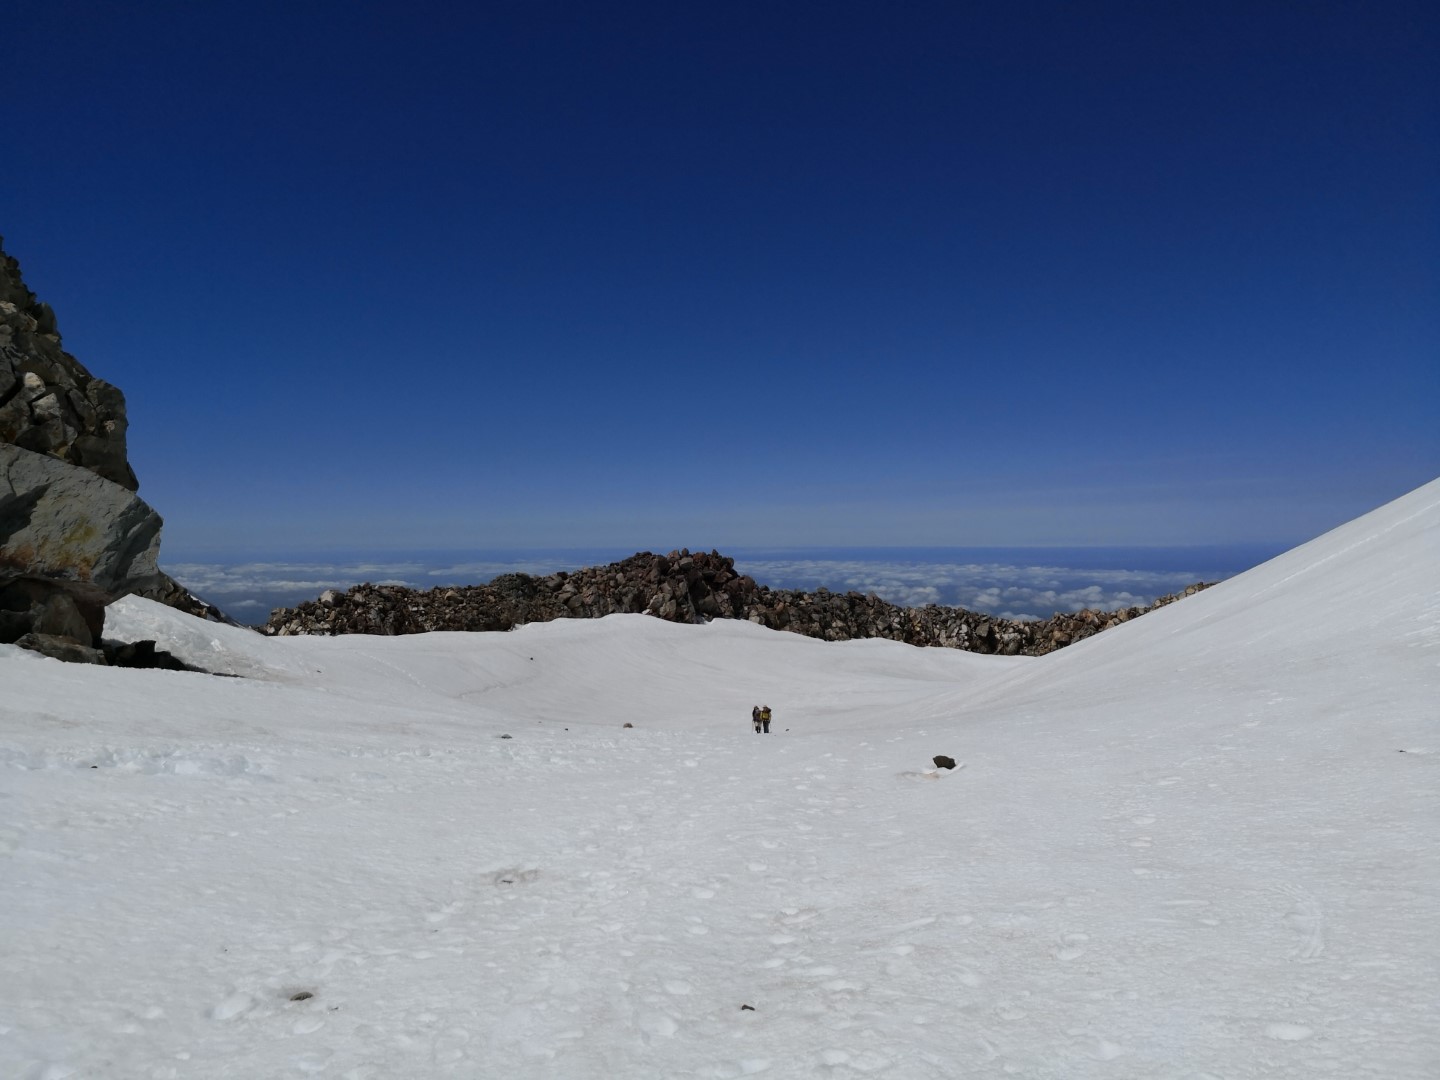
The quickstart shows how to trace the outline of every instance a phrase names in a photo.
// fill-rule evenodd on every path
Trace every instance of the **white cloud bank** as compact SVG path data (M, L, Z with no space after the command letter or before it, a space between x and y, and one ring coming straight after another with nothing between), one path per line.
M1188 567L1159 570L1075 567L1058 564L1028 565L1016 562L941 562L859 558L737 558L736 568L764 585L779 588L871 593L900 606L946 605L1014 619L1037 619L1087 608L1109 610L1147 604L1200 579L1201 571ZM345 589L363 582L404 585L418 589L484 583L505 572L544 575L560 570L575 570L587 562L550 559L489 559L437 562L402 560L248 562L242 563L188 562L166 567L172 575L193 591L245 621L262 621L271 609L313 599L327 589Z
M1087 608L1109 610L1150 603L1159 596L1177 591L1199 579L1196 571L1184 568L1171 571L1077 568L1054 565L1025 565L1006 563L951 563L851 560L770 560L738 563L737 567L763 583L784 587L872 593L893 603L909 606L932 604L955 606L1012 619L1036 619Z

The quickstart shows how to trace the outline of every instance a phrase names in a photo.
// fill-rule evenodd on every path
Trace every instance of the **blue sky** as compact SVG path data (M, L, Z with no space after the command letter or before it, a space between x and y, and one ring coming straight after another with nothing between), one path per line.
M68 350L127 393L141 493L165 516L169 557L343 549L883 545L1160 545L1300 542L1440 474L1440 102L1435 71L1440 19L1426 4L681 4L51 3L9 13L3 78L11 126L0 152L0 231L35 292L55 307Z

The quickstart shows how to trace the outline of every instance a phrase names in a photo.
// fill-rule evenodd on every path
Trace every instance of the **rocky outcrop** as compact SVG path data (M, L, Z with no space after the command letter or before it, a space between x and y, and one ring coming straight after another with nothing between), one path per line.
M1034 622L1016 622L949 607L902 608L872 595L770 589L735 571L734 561L716 552L696 553L682 550L663 555L641 553L615 564L541 577L519 574L502 575L485 585L416 590L400 586L359 585L343 593L328 590L318 600L273 612L264 632L274 635L309 634L408 634L439 630L493 631L562 618L593 618L618 613L644 613L674 622L699 622L714 618L736 618L825 640L883 638L927 646L942 646L983 653L1043 655L1152 609L1136 607L1111 612L1081 611ZM1179 594L1160 598L1152 607L1159 607L1206 587L1199 583Z
M86 469L133 492L139 484L128 462L126 447L127 420L123 395L115 386L94 377L62 347L54 312L25 287L16 260L0 251L0 441Z
M127 459L125 402L119 389L93 376L61 347L54 312L25 287L16 261L0 251L0 643L15 643L63 660L141 664L155 655L143 648L120 654L100 640L104 604L133 592L208 618L225 618L164 574L157 565L162 519L136 493L139 485Z

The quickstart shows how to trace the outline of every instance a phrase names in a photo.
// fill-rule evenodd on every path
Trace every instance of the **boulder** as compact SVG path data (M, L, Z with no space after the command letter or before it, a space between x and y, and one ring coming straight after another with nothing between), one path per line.
M41 605L32 625L32 632L66 639L88 647L92 644L96 637L74 596L58 589Z
M29 633L62 638L86 647L95 646L103 627L104 608L111 598L104 590L85 583L25 577L0 579L0 643L17 643Z
M87 469L77 468L51 456L8 444L0 444L0 573L91 584L115 596L158 584L157 561L162 518L132 491Z

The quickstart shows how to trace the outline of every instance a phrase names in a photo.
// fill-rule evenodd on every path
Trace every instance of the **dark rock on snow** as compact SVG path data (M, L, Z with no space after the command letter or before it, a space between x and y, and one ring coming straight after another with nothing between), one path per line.
M519 574L501 575L485 585L442 587L422 592L402 586L358 585L344 593L328 590L320 599L273 612L264 630L271 635L352 633L394 635L436 631L500 631L527 623L566 618L596 618L618 613L642 613L676 622L702 622L714 618L740 619L825 640L883 637L916 645L948 647L983 653L1042 655L1207 587L1193 584L1181 594L1162 597L1148 608L1134 607L1112 612L1081 611L1034 622L1014 622L949 607L902 608L871 595L770 589L735 571L734 560L718 554L681 550L662 555L644 552L616 563L541 577Z
M75 641L57 636L31 632L23 635L12 643L21 647L61 661L105 665L107 661L104 652L98 649L82 645Z
M167 651L157 649L155 640L145 640L129 643L108 640L102 641L102 648L108 663L112 666L138 668L156 668L181 671L198 671L203 670L188 665Z

